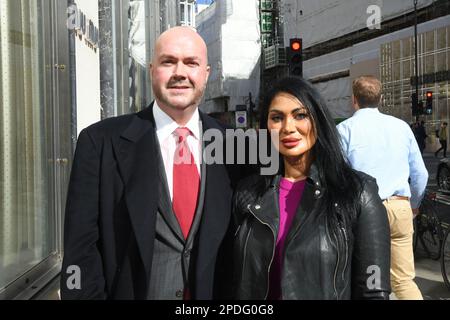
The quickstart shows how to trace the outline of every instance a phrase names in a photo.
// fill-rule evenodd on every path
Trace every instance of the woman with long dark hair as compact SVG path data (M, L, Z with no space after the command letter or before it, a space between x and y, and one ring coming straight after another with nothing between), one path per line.
M234 223L233 264L233 297L239 299L388 299L390 291L390 237L388 220L385 209L377 193L376 181L368 175L352 170L344 158L335 124L321 96L308 82L300 78L289 77L280 81L271 89L261 107L261 129L268 129L277 139L274 143L281 156L281 163L279 174L272 176L252 176L241 182L235 193L233 219Z

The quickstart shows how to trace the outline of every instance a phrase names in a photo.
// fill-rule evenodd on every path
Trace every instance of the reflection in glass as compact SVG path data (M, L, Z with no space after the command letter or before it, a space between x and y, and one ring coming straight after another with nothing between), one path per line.
M400 41L394 41L392 44L392 59L395 61L399 59L400 59L401 54L400 47Z
M411 79L415 74L414 46L413 37L409 37L398 41L382 44L380 48L380 72L383 89L382 109L408 122L412 122L413 118L411 112L411 95L415 88L411 83ZM436 72L450 70L450 28L448 27L435 31L431 31L424 34L420 34L418 38L419 42L418 47L419 76L429 75L423 78L423 83L419 85L419 95L420 99L424 99L425 91L430 90L435 93L435 104L432 115L426 116L422 115L428 122L448 120L449 95L448 88L448 81L444 81L437 86L433 81ZM399 56L398 43L401 43L401 51ZM443 73L439 73L439 77L443 78ZM397 61L401 61L400 65Z
M410 81L410 77L414 75L414 74L411 70L411 61L409 60L405 60L407 61L403 61L402 66L403 70L403 74L402 79L409 82Z
M440 52L442 53L437 53L436 55L437 71L443 71L447 70L446 59L446 52Z
M446 29L444 26L443 28L439 28L437 31L437 49L442 49L446 48Z
M412 45L411 38L407 38L402 40L402 52L403 58L405 58L413 55L412 52Z
M145 13L145 0L131 0L129 4L129 75L130 81L129 94L130 112L136 112L141 110L147 106L146 95L147 97L147 67L146 44Z
M435 64L434 57L435 59L435 54L429 54L425 57L424 62L425 60L425 74L430 74L435 72Z
M52 150L48 144L51 137L51 115L45 102L45 77L52 71L50 66L45 63L44 54L47 44L43 42L42 14L41 1L0 0L0 11L2 15L0 21L0 130L2 138L0 142L0 290L39 263L55 251L55 241L52 211L49 200L51 196L51 182L53 164L50 155Z
M434 33L435 35L434 29L433 31L427 32L425 34L425 48L426 52L433 51L435 46L434 45Z

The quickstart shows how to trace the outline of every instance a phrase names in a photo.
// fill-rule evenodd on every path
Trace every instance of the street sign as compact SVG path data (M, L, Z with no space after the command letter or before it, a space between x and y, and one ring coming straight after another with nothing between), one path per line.
M236 127L237 128L246 128L247 126L247 112L245 111L235 111Z

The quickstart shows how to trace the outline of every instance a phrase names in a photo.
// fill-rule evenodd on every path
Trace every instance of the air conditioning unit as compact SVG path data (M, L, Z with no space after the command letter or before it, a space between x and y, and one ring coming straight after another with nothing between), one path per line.
M270 69L278 66L282 66L286 65L286 50L285 48L278 45L274 45L264 48L264 70Z

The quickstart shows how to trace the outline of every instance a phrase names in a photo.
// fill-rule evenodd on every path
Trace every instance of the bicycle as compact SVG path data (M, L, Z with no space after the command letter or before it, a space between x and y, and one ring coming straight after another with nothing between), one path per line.
M436 193L432 192L426 192L426 193L419 208L419 214L414 218L414 223L413 249L416 253L417 245L420 241L420 243L425 252L428 257L434 260L439 260L441 256L441 251L444 238L444 233L439 219L437 215L436 202Z
M443 239L441 251L441 270L445 285L446 285L449 290L450 290L450 227L447 225L446 231Z

